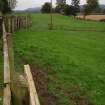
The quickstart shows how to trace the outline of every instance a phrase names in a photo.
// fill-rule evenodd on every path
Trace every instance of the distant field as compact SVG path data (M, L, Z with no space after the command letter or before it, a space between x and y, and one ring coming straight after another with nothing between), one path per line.
M95 20L99 21L100 20L105 19L105 15L89 15L85 17L87 18L85 19L91 20ZM79 18L83 18L83 16L78 16Z
M35 80L38 81L37 84L37 89L40 96L41 104L42 105L105 105L105 32L83 32L67 31L63 29L60 28L52 30L48 30L48 25L50 22L50 16L46 14L32 14L32 18L33 22L32 27L27 29L23 29L13 34L14 45L15 65L16 70L19 72L23 72L23 65L27 63L31 65L31 68L37 73L33 75L38 78ZM61 16L63 15L54 14L53 17L54 26L60 26L77 28L84 29L90 28L101 29L105 29L105 23L101 22L89 21L77 20L71 17Z

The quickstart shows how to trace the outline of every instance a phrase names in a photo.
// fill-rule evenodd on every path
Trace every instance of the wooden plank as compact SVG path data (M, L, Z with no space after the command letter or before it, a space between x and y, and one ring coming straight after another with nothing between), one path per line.
M3 24L3 45L4 59L4 83L5 85L4 92L3 105L11 105L11 96L10 83L10 70L9 59L8 50L7 39L7 35L4 23Z
M30 105L40 105L40 104L38 96L35 85L33 79L32 74L30 68L30 66L28 65L24 65L24 71L26 75L26 78L28 82L28 84L30 95Z
M3 23L3 45L4 59L4 83L10 83L10 72L9 59L8 51L7 38L7 34L5 29L5 25Z
M11 95L10 84L7 84L5 88L4 89L3 104L4 105L11 105Z

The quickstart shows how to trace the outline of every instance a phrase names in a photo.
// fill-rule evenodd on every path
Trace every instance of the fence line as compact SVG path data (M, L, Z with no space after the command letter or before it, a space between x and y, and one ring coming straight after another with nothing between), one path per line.
M11 35L11 32L13 32L17 30L18 29L22 28L26 28L30 26L31 24L30 18L28 17L23 16L17 17L18 16L12 17L11 16L9 17L5 16L3 20L2 29L3 27L3 44L4 60L4 85L5 85L4 89L3 104L4 105L11 105L12 101L11 94L12 93L11 82L12 78L11 80L12 73L11 75L10 64L9 51L8 38L9 36L7 35ZM38 96L34 82L31 71L29 65L24 65L24 71L26 78L26 79L28 86L29 92L30 98L29 96L30 105L40 105L40 104Z
M103 29L96 29L96 27L72 27L68 26L64 25L66 26L62 25L54 25L53 28L55 30L60 30L71 31L84 32L105 32L105 31L104 27Z
M9 52L8 39L8 35L9 35L13 32L21 28L25 28L24 27L26 28L30 26L31 24L31 20L29 16L1 16L1 20L3 21L2 24L2 29L3 41L3 45L4 61L4 85L3 100L3 105L11 105L11 99L12 101L11 96L11 72L10 68L11 70L10 65Z
M23 28L27 28L30 27L32 22L31 21L31 17L29 16L5 16L3 17L6 28L6 30L8 33L12 33L19 29Z

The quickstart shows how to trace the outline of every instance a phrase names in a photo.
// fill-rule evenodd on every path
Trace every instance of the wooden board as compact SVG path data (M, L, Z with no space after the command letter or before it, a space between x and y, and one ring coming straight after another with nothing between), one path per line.
M30 66L28 65L24 65L24 71L26 75L26 77L28 84L29 91L30 97L30 105L40 105L39 99L38 96L35 85L33 79L32 74L30 68Z
M10 71L9 58L8 51L7 38L7 33L6 32L4 22L3 24L3 45L4 59L4 85L5 83L4 91L3 104L4 105L11 105L11 96L10 83Z
M3 104L4 105L11 105L11 95L10 84L7 84L5 88L4 89Z

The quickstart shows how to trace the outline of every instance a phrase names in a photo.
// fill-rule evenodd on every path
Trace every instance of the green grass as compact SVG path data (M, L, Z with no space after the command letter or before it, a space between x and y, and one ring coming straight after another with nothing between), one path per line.
M103 32L77 32L62 30L56 29L58 30L48 30L49 19L50 19L49 15L43 14L45 15L39 14L32 14L33 24L31 28L27 29L28 30L23 29L17 32L13 35L14 45L15 63L15 67L17 71L23 71L23 66L24 62L26 62L33 65L37 65L41 67L42 68L46 69L46 73L50 65L50 68L48 76L49 77L51 81L49 84L49 91L55 95L60 98L59 99L60 104L65 105L72 105L70 98L71 97L66 94L70 93L74 96L84 96L85 94L86 99L90 101L94 105L104 105L105 101L105 33ZM101 29L105 29L105 23L95 22L91 21L75 20L71 17L62 16L56 14L53 19L55 24L53 25L62 25L76 28L79 27L82 29L90 28Z

